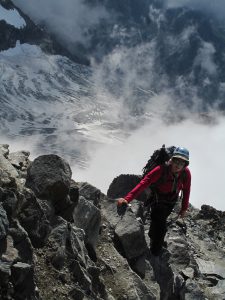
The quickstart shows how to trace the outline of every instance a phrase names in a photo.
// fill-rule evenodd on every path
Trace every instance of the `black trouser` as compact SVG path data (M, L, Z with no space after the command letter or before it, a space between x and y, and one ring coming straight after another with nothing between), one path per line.
M157 255L160 251L162 248L164 240L167 230L167 219L170 214L172 211L175 204L175 202L169 203L169 201L160 202L160 201L153 204L152 203L151 212L151 223L148 235L149 235L151 241L151 245L150 245L152 253Z

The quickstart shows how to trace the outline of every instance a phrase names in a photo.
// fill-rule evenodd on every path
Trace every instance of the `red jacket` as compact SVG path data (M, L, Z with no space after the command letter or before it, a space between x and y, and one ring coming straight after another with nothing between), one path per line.
M162 175L163 171L165 167L163 166L157 166L144 177L137 186L124 197L127 201L128 203L130 202L135 198L144 190L152 184L157 182L160 178ZM176 190L176 195L177 193L178 195L181 190L183 191L182 210L182 211L186 211L188 207L189 203L190 190L191 184L191 175L190 171L186 166L185 171L186 175L181 177L181 173L182 171L178 174ZM167 167L169 168L165 178L164 182L158 184L157 187L157 191L161 194L169 194L173 192L174 175L172 174L171 169L171 164Z

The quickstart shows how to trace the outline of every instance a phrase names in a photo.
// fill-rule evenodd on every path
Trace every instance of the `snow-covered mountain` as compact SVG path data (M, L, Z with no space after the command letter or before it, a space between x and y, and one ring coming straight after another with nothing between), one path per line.
M59 153L83 167L97 145L119 142L129 135L132 130L155 118L162 118L168 122L175 121L212 110L224 111L225 75L225 58L224 27L222 23L205 12L185 7L168 6L165 1L142 0L136 1L91 1L77 2L73 8L77 18L70 20L69 25L75 34L64 35L62 19L55 6L55 20L47 17L51 5L43 2L43 6L39 13L32 8L32 3L26 6L22 1L14 0L15 5L10 1L0 0L0 93L1 111L0 115L1 135L10 139L20 137L27 144L32 140L36 153L51 152ZM87 25L85 27L78 17L79 9L82 11ZM88 10L92 12L93 20L89 22L85 15ZM70 16L69 9L62 10L62 16ZM58 22L56 30L51 24ZM59 8L66 8L66 3ZM76 30L81 34L76 36Z

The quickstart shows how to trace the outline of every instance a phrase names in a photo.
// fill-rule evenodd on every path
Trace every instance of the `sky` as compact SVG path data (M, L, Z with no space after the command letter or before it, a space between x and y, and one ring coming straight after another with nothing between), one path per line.
M76 165L72 165L74 181L86 181L94 185L106 193L107 189L113 178L123 173L139 174L152 152L163 144L187 147L190 152L190 167L192 174L192 182L191 203L198 208L203 204L208 204L220 210L225 210L225 191L223 187L225 164L223 157L225 144L224 132L225 128L225 121L223 117L217 116L217 124L202 124L194 114L189 116L188 120L170 126L160 121L160 116L147 122L137 130L133 131L128 138L104 143L92 153L89 167L85 170L78 169ZM102 8L88 8L84 5L82 0L47 0L32 1L18 0L12 0L37 20L48 22L50 27L67 39L74 41L88 41L83 33L87 27L98 22L102 18L109 17L107 12ZM102 90L102 79L107 75L110 80L114 78L119 66L127 76L123 84L124 93L120 100L129 99L130 91L134 81L142 87L144 87L143 77L138 77L141 72L136 66L143 64L141 60L143 51L154 52L154 45L148 45L144 50L141 46L134 49L120 49L110 54L94 73L97 97L101 97L116 104L115 95L97 93ZM213 13L219 17L225 14L225 2L217 0L216 4L206 0L189 1L181 0L167 0L168 7L175 7L183 5L206 10L210 8ZM196 59L196 63L200 64L210 73L216 73L216 67L212 59L214 51L212 44L203 43L202 49ZM151 104L151 111L161 109L161 116L168 110L175 109L175 105L170 98L163 95L156 95ZM29 149L23 149L31 151L31 158L34 159L36 154L35 141L27 137L26 144ZM9 142L12 151L23 148L24 143L16 139ZM150 70L154 56L149 55L149 61L144 62ZM118 105L118 118L122 117L121 111L122 107ZM111 74L106 73L110 66ZM151 76L151 70L149 72L147 76ZM95 134L99 132L97 127Z

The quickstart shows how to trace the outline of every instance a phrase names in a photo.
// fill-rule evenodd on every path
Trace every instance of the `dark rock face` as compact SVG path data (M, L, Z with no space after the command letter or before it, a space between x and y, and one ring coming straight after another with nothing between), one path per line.
M140 182L141 178L141 176L134 175L128 174L121 174L121 175L115 178L114 179L110 185L107 192L107 196L111 198L117 198L126 196L126 194L130 191ZM137 197L137 200L144 201L146 200L148 194L145 190L142 194Z
M110 187L111 198L101 193L98 189L87 183L78 183L71 179L71 171L69 165L61 158L55 155L41 156L28 164L28 151L18 158L21 163L16 163L18 156L5 151L9 147L0 146L5 155L1 154L4 162L0 167L2 171L0 178L1 185L0 190L0 299L31 300L54 300L57 293L57 298L70 300L79 299L136 299L140 300L175 299L214 299L223 300L225 296L225 243L224 232L225 228L224 213L205 205L199 210L192 207L184 223L176 219L177 206L171 216L166 237L167 246L158 257L152 256L149 250L149 239L147 234L149 226L149 218L143 219L142 201L134 200L122 213L118 211L113 195L123 196L139 177L135 175L121 175L114 180ZM10 181L14 181L14 185L4 184L4 172L8 173L11 169ZM116 194L118 188L120 194Z

